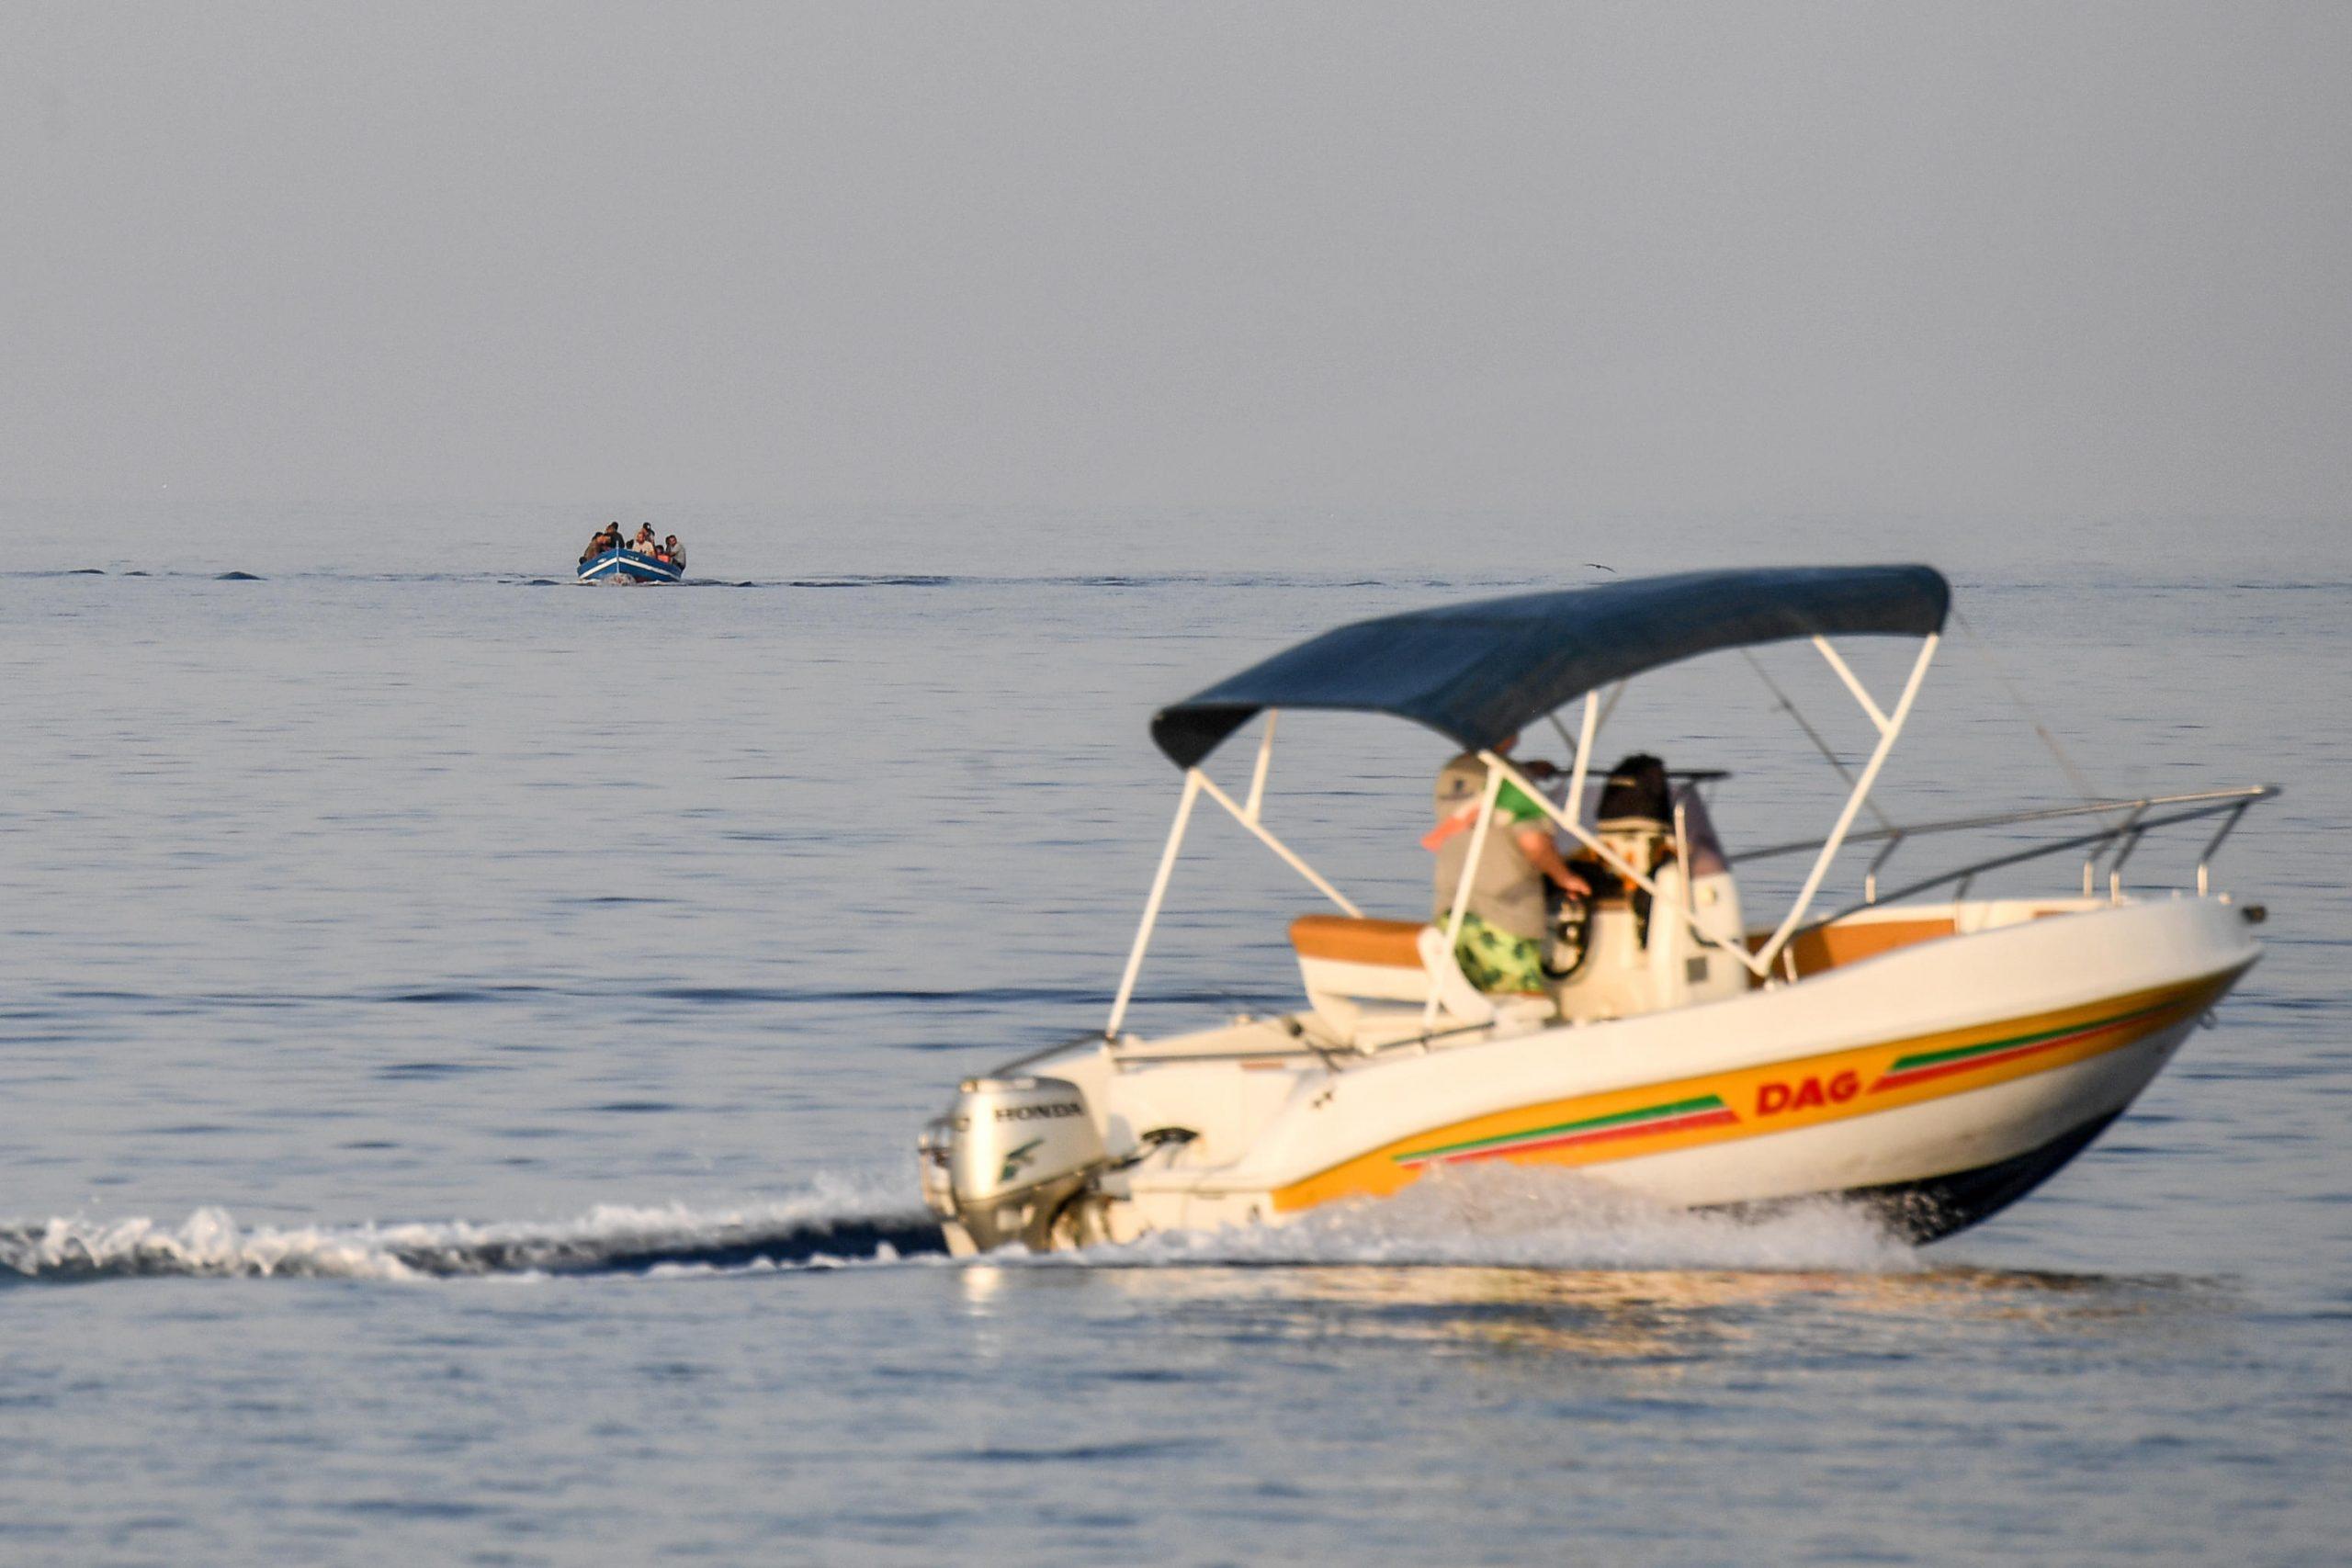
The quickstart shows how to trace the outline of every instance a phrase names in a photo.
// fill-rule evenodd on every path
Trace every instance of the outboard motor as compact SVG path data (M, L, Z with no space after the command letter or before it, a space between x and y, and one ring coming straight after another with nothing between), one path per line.
M947 1224L952 1245L958 1226L973 1250L984 1252L1017 1240L1041 1251L1050 1247L1055 1223L1065 1208L1109 1163L1105 1145L1077 1086L1059 1078L1020 1077L967 1079L948 1113L927 1126L919 1143L923 1194L928 1208Z

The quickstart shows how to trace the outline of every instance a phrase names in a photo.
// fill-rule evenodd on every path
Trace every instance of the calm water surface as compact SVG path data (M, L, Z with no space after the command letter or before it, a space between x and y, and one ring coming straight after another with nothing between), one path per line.
M955 1266L924 1251L907 1145L959 1075L1099 1024L1175 792L1143 728L1150 708L1340 619L1564 579L1509 571L1058 573L1043 548L991 571L880 546L820 576L748 548L725 589L581 590L534 559L438 575L380 552L312 562L174 539L0 581L0 652L15 673L0 804L0 1562L2340 1562L2352 1496L2352 1055L2346 1033L2347 566L2183 575L2172 558L1953 573L1963 612L2102 789L2283 783L2222 857L2221 883L2271 908L2267 957L2133 1112L2041 1195L1983 1229L1915 1254L1836 1211L1747 1226L1635 1209L1570 1180L1491 1179L1272 1235L1177 1237L1083 1258ZM1394 722L1304 717L1286 728L1270 809L1313 860L1381 911L1415 908L1427 870L1415 841L1438 743ZM1237 833L1208 827L1183 868L1144 986L1143 1027L1292 1002L1284 925L1313 896ZM1622 709L1610 742L1736 771L1716 814L1735 844L1825 827L1835 781L1736 659L1663 673ZM1886 786L1890 810L1922 818L2066 795L1991 664L1956 636ZM1858 722L1829 676L1784 649L1772 666L1815 722L1859 750ZM2187 837L2135 857L2144 893L2187 878ZM1906 650L1859 649L1883 680ZM2065 862L2011 885L2064 886Z

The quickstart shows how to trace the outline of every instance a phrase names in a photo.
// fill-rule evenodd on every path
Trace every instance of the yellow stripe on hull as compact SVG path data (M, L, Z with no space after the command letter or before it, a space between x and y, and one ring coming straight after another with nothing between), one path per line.
M1487 1158L1568 1167L1600 1164L1791 1131L1939 1100L2059 1068L2117 1051L2192 1019L2219 1000L2243 971L2243 965L2218 976L2110 998L2075 1008L1741 1069L1519 1107L1432 1128L1364 1154L1271 1194L1276 1212L1290 1213L1344 1198L1388 1195L1415 1180L1429 1163ZM1678 1119L1653 1133L1632 1127L1609 1136L1544 1136L1549 1132L1712 1098L1731 1111L1730 1119ZM1888 1083L1898 1061L2016 1041L2016 1049L1991 1052L1983 1062L1907 1072Z

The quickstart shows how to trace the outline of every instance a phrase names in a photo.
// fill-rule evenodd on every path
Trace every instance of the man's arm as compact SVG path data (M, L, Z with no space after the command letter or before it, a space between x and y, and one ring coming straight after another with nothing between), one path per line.
M1570 868L1560 855L1547 829L1542 827L1522 825L1515 831L1517 842L1526 859L1554 883L1567 892L1589 897L1591 891L1589 884Z

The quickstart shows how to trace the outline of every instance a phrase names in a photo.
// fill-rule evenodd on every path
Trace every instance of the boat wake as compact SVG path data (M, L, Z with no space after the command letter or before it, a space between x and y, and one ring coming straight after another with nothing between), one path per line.
M944 1252L938 1225L921 1211L842 1186L821 1186L801 1198L724 1210L600 1206L575 1219L553 1222L437 1222L283 1228L242 1226L221 1209L201 1209L175 1226L147 1219L0 1222L0 1281L74 1281L132 1277L321 1278L392 1280L501 1276L639 1275L669 1271L822 1268Z
M1497 1164L1433 1172L1392 1198L1332 1204L1287 1225L1173 1233L1045 1259L1102 1266L1409 1266L1557 1270L1822 1270L1864 1273L1910 1272L1926 1267L1917 1252L1868 1206L1826 1199L1808 1200L1759 1212L1695 1211L1667 1206L1571 1171Z
M68 1282L144 1277L355 1279L393 1281L499 1277L672 1275L832 1268L944 1257L938 1224L884 1187L825 1180L797 1198L726 1208L599 1206L568 1221L447 1221L281 1227L241 1225L222 1209L202 1208L176 1224L141 1218L0 1222L0 1282ZM995 1254L985 1261L997 1266L1109 1269L1374 1266L1569 1270L1829 1270L1883 1274L1919 1269L1918 1255L1866 1207L1814 1200L1759 1215L1684 1211L1657 1204L1570 1172L1502 1167L1436 1172L1390 1200L1334 1204L1284 1226L1186 1231L1056 1255Z

